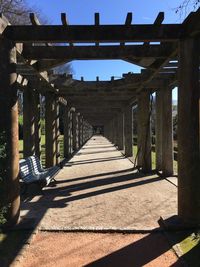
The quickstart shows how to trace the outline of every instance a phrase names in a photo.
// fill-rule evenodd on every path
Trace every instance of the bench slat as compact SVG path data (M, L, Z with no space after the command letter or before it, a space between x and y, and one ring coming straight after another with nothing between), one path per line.
M33 155L35 156L31 156L26 159L22 159L19 164L20 166L20 175L23 182L27 184L34 183L40 183L41 181L45 181L45 185L48 185L53 179L55 175L59 170L60 168L57 166L51 168L45 169L43 168L41 163L37 156Z

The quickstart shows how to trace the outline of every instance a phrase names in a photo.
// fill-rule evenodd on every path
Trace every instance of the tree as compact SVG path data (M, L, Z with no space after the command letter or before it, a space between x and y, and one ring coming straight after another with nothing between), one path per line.
M65 63L65 64L58 66L54 68L54 74L62 74L66 73L68 74L73 73L73 71L72 67L70 63Z
M182 1L179 6L175 8L175 12L180 14L181 18L183 16L186 16L189 12L193 10L193 11L197 10L200 6L200 0L182 0Z
M25 1L19 0L0 0L0 12L4 14L4 16L8 19L11 24L30 24L29 13L33 10L27 5L26 5Z

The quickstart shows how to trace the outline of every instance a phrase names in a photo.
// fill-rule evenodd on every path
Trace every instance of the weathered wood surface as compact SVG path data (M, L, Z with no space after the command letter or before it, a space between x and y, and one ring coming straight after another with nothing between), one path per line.
M170 55L171 50L170 47L167 49L161 45L151 45L147 46L139 45L129 45L125 46L117 45L113 45L109 46L72 46L74 47L66 46L53 46L49 47L39 46L25 46L22 54L24 58L29 59L55 59L78 60L103 59L121 59L126 57L131 56L137 59L149 57L152 58L164 58Z
M126 107L124 111L124 135L125 151L125 155L128 157L132 157L133 155L133 134L132 115L133 111L132 110L132 106L130 105Z
M179 79L178 102L178 115L179 113L178 122L178 194L178 214L184 221L194 223L200 223L200 215L199 211L200 205L200 195L199 191L200 187L200 156L199 147L200 143L199 136L199 94L200 90L199 85L199 64L200 60L199 47L199 39L184 39L179 42Z
M181 37L183 33L183 29L180 24L149 25L102 25L98 26L88 25L78 25L59 26L55 25L37 26L28 25L18 26L8 26L3 33L4 36L9 39L18 42L54 42L52 43L61 42L71 42L75 43L90 42L128 42L169 41L177 41Z
M17 223L19 217L20 211L20 196L19 173L19 149L18 122L18 104L17 89L16 58L16 49L13 42L0 38L0 75L1 79L0 88L0 133L3 140L3 144L5 144L5 149L6 157L5 161L6 167L6 172L4 173L5 183L5 190L6 200L9 205L7 217L8 221L8 225L13 225ZM0 20L0 27L2 26Z

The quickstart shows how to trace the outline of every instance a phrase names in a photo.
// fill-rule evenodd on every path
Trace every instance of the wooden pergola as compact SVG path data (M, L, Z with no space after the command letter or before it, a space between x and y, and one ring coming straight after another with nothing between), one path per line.
M101 25L99 14L95 14L94 25L68 25L66 15L62 12L61 17L62 25L41 25L34 14L30 14L31 25L11 25L3 15L0 16L0 106L1 116L0 120L1 132L5 134L7 159L7 194L11 203L10 214L10 223L14 224L18 221L20 209L19 176L18 121L17 90L23 91L24 119L24 157L34 154L40 156L40 114L39 95L45 95L46 168L59 163L58 150L59 124L58 115L59 105L63 105L64 137L64 156L67 158L84 144L92 134L92 125L104 125L105 136L120 149L124 149L126 157L131 157L133 137L132 124L132 108L136 103L138 107L138 164L144 172L151 171L151 140L149 115L150 111L150 94L156 91L156 169L162 171L165 176L173 175L172 103L172 88L178 85L178 215L185 223L200 224L200 162L199 97L200 13L200 9L189 14L182 24L162 24L165 15L161 11L153 24L132 25L132 13L128 13L124 25ZM110 81L100 81L98 77L95 81L74 80L72 76L53 74L51 68L75 60L90 60L93 59L120 59L143 67L141 73L125 73L119 80L112 76Z

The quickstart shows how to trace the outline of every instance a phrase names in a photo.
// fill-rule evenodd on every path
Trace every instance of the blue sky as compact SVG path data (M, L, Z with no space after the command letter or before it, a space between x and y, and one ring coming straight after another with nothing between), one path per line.
M100 12L100 24L123 24L128 12L133 12L133 17L132 24L146 24L153 23L158 13L161 11L165 11L165 18L164 23L178 23L182 21L179 15L175 13L175 8L180 4L181 0L141 0L137 1L133 0L63 0L49 0L51 1L43 0L28 0L29 5L38 7L51 24L61 24L60 13L66 12L69 24L94 24L94 12ZM74 74L74 78L79 79L82 75L85 80L95 80L97 75L101 80L109 80L111 76L121 77L123 73L140 71L140 68L132 64L120 60L100 61L73 61L72 66ZM176 98L175 93L174 96Z

